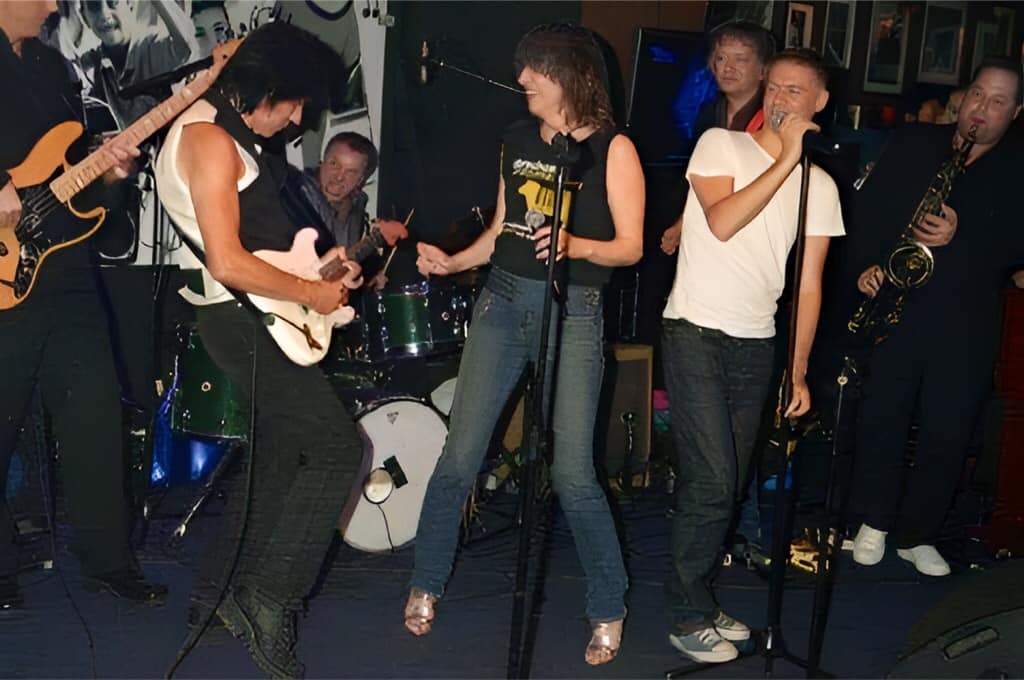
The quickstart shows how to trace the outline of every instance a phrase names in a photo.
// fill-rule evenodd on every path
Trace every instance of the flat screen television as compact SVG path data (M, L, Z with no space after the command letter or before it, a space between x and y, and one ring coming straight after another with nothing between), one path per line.
M638 32L627 118L627 127L644 165L686 164L696 142L694 134L697 115L703 104L713 98L717 90L714 79L707 66L707 45L704 33L639 28Z

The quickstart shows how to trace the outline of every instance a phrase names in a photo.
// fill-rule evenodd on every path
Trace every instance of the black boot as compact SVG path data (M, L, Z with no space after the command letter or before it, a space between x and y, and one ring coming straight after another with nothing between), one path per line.
M243 587L232 587L218 609L217 614L234 636L243 643L258 666L272 678L303 678L304 669L294 653L297 640L296 613L262 593Z
M141 572L131 569L123 569L118 571L92 576L84 576L82 581L85 589L91 592L108 592L116 597L139 602L148 606L157 607L164 606L168 590L164 585L151 583L145 580Z
M0 614L7 612L19 610L23 608L24 601L18 585L16 577L10 576L0 577Z

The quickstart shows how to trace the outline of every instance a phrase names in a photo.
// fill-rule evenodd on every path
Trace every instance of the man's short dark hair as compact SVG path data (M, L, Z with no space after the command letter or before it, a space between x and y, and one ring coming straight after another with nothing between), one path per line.
M340 62L340 56L313 34L285 22L276 21L262 25L250 32L226 65L216 81L216 86L240 113L251 113L265 99L271 104L286 101L304 101L303 121L318 118L329 103L329 74L335 73L335 61Z
M817 51L809 48L792 48L781 51L770 58L765 69L769 71L773 66L781 62L795 63L814 71L823 89L827 88L828 82L828 74L821 56Z
M983 71L991 69L1003 71L1010 74L1015 78L1016 84L1016 105L1021 106L1024 101L1024 75L1021 63L1009 57L999 56L991 56L985 58L979 65L972 75L971 82L973 83Z
M730 21L713 28L708 37L710 52L714 52L723 40L729 39L736 40L751 47L755 52L762 64L766 64L775 53L775 40L771 33L759 24L749 21Z
M353 151L362 155L367 158L366 168L364 174L364 179L370 177L376 169L378 164L378 152L372 141L359 133L348 131L335 134L329 141L324 151L325 157L332 147L338 144L343 144L348 147Z

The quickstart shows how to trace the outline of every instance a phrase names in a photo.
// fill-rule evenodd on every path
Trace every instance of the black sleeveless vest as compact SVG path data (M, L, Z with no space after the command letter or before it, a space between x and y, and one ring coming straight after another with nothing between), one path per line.
M284 159L262 153L256 144L265 145L268 141L261 138L248 127L234 108L220 92L210 89L203 96L217 111L214 123L221 127L239 143L257 162L258 175L254 182L239 193L240 215L240 239L244 248L251 252L262 249L275 250L286 250L290 248L297 229L283 209L280 197L286 176L287 164Z

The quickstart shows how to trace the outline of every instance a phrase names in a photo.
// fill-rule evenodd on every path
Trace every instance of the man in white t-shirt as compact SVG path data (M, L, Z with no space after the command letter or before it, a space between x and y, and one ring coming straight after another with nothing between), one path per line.
M690 188L684 214L677 273L664 315L663 353L680 482L677 486L672 533L673 570L669 582L673 627L669 642L688 657L704 662L724 662L738 655L733 642L749 639L750 629L718 609L708 583L746 478L764 403L771 388L776 304L784 286L787 255L796 238L803 135L819 129L810 119L827 103L826 76L820 57L809 49L784 50L769 61L764 102L767 124L754 134L712 128L700 138L686 170ZM799 301L792 400L785 414L796 417L809 411L811 399L804 376L820 310L822 272L830 237L844 234L836 184L819 167L812 166L808 195L806 241Z

